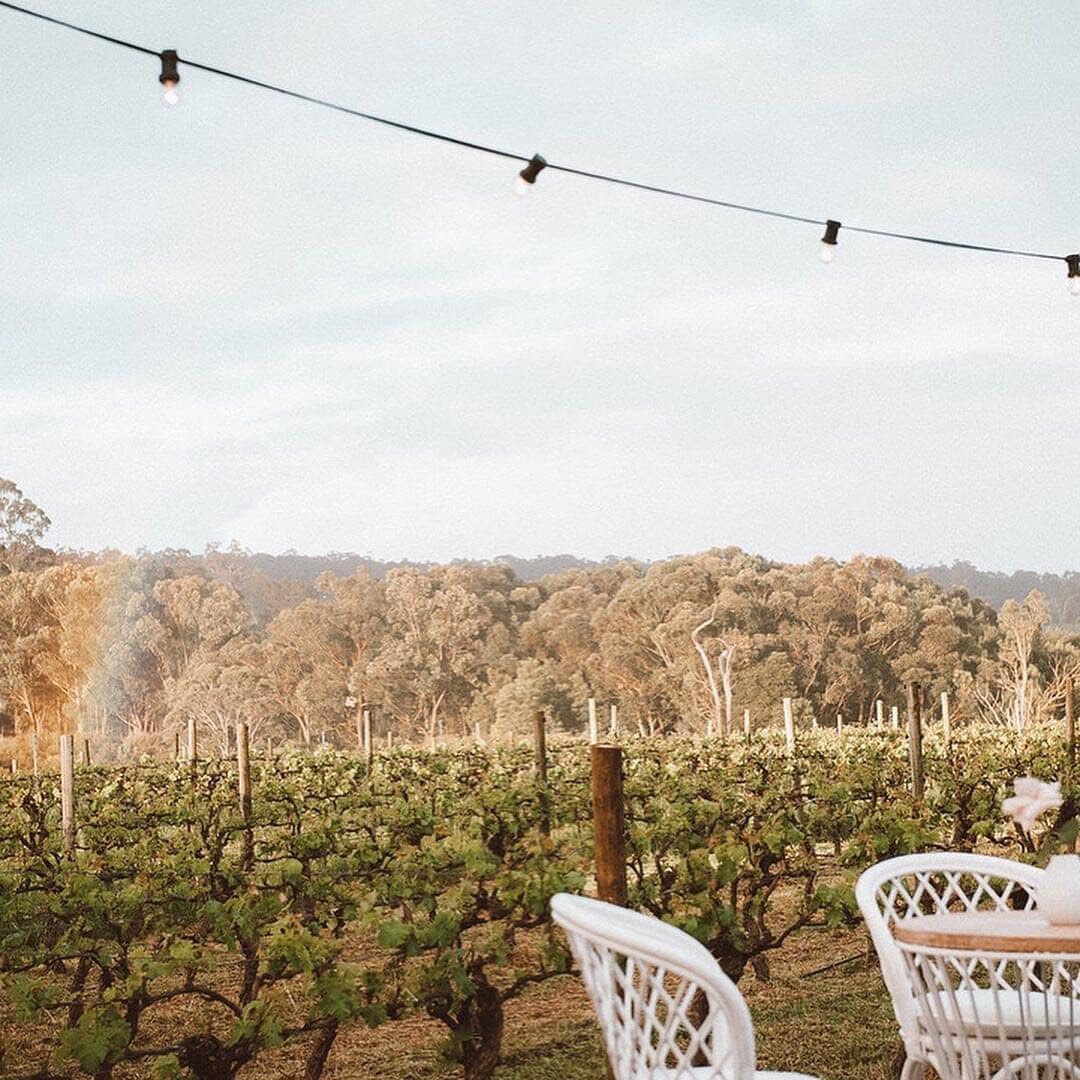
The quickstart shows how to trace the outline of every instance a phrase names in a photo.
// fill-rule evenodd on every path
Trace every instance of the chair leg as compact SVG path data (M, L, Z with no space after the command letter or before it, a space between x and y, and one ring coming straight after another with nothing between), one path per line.
M900 1075L901 1080L923 1080L926 1072L927 1066L926 1062L913 1059L907 1057Z

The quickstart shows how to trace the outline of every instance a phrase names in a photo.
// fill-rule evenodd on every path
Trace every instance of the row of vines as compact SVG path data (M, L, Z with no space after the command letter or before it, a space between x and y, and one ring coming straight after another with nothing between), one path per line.
M272 1048L292 1043L297 1076L319 1078L345 1025L382 1025L422 1011L446 1027L445 1053L473 1080L489 1077L499 1058L505 1003L538 982L568 972L571 962L547 915L553 893L592 887L589 747L559 742L549 748L546 782L526 749L384 752L369 770L361 759L328 751L255 758L250 817L237 800L235 763L225 760L81 769L77 775L78 835L73 853L62 844L57 777L25 777L0 780L0 1010L4 1018L0 1074L23 1078L144 1076L220 1080L236 1075ZM1061 737L1040 727L1016 736L997 728L969 727L945 744L934 734L925 743L927 786L924 800L911 799L906 741L898 731L867 729L802 734L795 759L774 731L727 741L664 739L630 743L625 757L630 904L680 925L705 943L733 979L750 969L767 978L769 952L807 924L854 922L851 886L858 869L889 855L933 847L1018 852L1022 840L999 812L1011 778L1025 774L1065 779L1065 815L1071 816L1072 794Z

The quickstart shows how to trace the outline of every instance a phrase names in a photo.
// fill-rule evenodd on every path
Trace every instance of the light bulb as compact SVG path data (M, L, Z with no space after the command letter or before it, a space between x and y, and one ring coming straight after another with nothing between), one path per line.
M826 222L826 228L820 246L819 255L823 263L830 263L835 258L838 234L842 223L829 218Z
M1080 254L1072 254L1065 257L1067 269L1067 274L1070 291L1073 295L1080 295Z
M162 99L167 106L176 106L180 100L178 88L180 77L178 70L179 59L176 50L165 50L160 54L161 64L161 72L159 76L159 82L162 87Z

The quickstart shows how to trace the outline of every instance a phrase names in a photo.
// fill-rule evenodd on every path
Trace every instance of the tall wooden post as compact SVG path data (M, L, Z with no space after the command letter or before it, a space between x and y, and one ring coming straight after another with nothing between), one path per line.
M749 737L751 733L751 714L749 708L745 708L743 714L743 729L745 737Z
M197 721L195 715L189 715L188 720L187 743L187 761L194 767L198 759L198 738Z
M534 715L534 749L536 773L541 790L540 795L541 810L539 826L542 835L546 836L550 834L550 812L548 784L548 768L546 744L546 720L545 713L539 709Z
M789 696L782 699L784 720L785 738L787 751L789 755L794 756L795 752L795 731L792 700Z
M254 860L254 851L252 827L252 790L248 725L239 721L236 725L236 742L238 781L238 791L241 813L245 828L244 847L244 863L246 868L250 869Z
M891 719L891 727L894 729L899 729L899 710L898 706L892 706L890 711Z
M35 727L31 732L31 756L32 772L34 777L39 776L39 750L38 733Z
M884 708L882 699L878 698L875 703L876 720L876 724L879 728L884 726L884 719L883 712Z
M373 767L374 757L374 745L372 735L372 728L371 711L369 707L365 707L362 716L362 740L367 771L370 773Z
M612 703L610 706L609 723L609 733L613 738L617 738L619 734L619 729L618 708L617 704Z
M588 708L588 735L590 745L595 745L598 741L597 711L595 698L590 697L587 702Z
M1067 762L1071 769L1075 762L1076 737L1075 724L1074 699L1074 684L1072 678L1067 678L1065 685L1065 729Z
M66 854L74 855L76 843L74 751L74 736L70 734L60 736L59 747L61 791L62 843Z
M836 727L837 733L842 733L843 729L843 719L842 715L839 711L836 715Z
M92 764L91 755L91 751L89 739L84 737L83 740L83 764L88 767Z
M547 784L546 724L545 713L541 710L537 710L534 715L534 748L536 772L542 783Z
M915 799L923 799L925 784L922 749L921 688L918 683L909 683L907 687L907 702L909 747L912 781L912 794Z
M595 745L591 749L591 779L593 808L594 850L598 895L601 900L624 906L627 901L627 887L622 758L621 746Z
M250 822L252 809L251 788L250 753L249 737L247 724L239 721L236 725L236 746L238 773L238 790L242 815L245 822Z
M947 691L942 691L940 697L943 728L943 737L947 745L951 740L951 721L949 699Z

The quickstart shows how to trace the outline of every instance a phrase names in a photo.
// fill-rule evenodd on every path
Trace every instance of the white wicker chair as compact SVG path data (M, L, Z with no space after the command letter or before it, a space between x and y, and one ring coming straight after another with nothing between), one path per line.
M857 881L856 898L876 950L907 1054L901 1080L921 1080L928 1065L934 1065L934 1049L920 1021L916 990L912 988L906 964L891 934L894 922L954 910L998 910L1015 907L1024 910L1035 908L1043 870L1013 860L967 853L947 852L915 854L888 859L866 870ZM970 997L968 1022L973 1030L997 1022L999 1005L990 991Z
M756 1051L751 1017L742 996L706 949L689 935L655 918L589 898L560 893L552 899L553 920L565 930L600 1023L615 1080L813 1080L798 1073L755 1071ZM704 1018L696 1022L690 1009L699 990L705 996L706 1007Z

